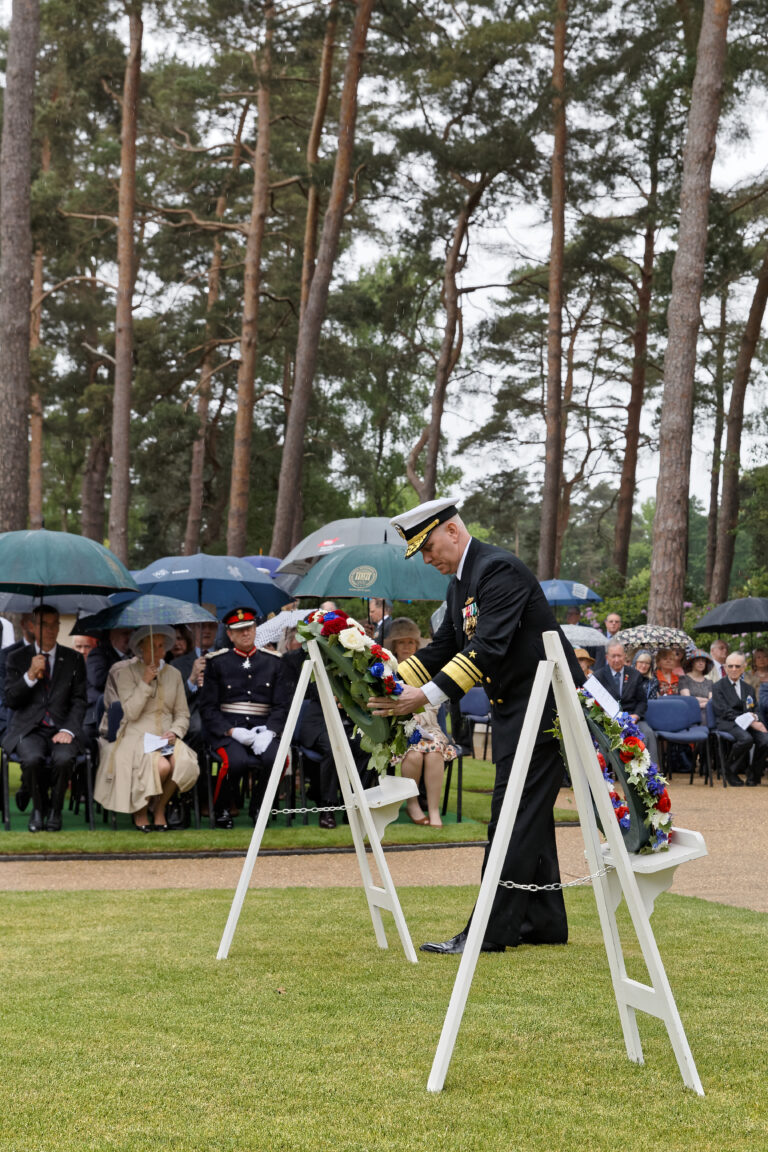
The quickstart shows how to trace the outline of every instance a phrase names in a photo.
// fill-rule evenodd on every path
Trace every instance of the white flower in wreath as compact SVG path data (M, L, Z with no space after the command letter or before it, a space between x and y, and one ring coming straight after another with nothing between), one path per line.
M662 812L655 808L650 815L650 823L653 828L660 828L667 824L671 818L669 813Z
M403 731L406 737L410 737L418 727L419 722L417 716L413 716L402 723Z
M638 761L638 763L644 775L646 776L651 763L651 757L646 747L643 751Z
M339 641L342 646L348 650L353 651L363 651L365 648L365 636L357 627L347 627L338 634Z

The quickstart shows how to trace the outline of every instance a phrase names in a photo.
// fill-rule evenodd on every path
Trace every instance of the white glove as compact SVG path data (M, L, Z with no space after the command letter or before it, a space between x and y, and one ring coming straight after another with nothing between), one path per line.
M275 737L275 733L265 728L261 728L253 731L253 737L251 747L255 756L261 755L268 747L271 742Z
M234 727L231 732L231 737L243 745L248 747L251 744L253 735L251 730L241 727Z

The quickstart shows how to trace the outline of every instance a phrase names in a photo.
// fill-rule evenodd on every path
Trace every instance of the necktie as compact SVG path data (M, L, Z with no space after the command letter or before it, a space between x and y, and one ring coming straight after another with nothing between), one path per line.
M47 707L47 703L50 695L51 681L51 653L43 653L45 662L44 669L44 676L43 678L46 703L46 710L43 719L43 724L48 727L54 726L54 721Z
M621 694L621 689L622 681L621 672L615 672L614 675L616 686L617 694L617 698L620 698Z
M721 664L720 667L720 672L721 678L725 676L726 675L725 666Z

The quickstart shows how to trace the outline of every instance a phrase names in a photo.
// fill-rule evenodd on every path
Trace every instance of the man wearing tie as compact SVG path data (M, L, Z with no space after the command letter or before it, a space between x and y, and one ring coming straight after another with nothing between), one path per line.
M728 656L728 646L723 640L719 639L712 643L710 650L710 656L714 665L706 677L714 683L726 677L726 663Z
M85 662L79 653L57 644L59 625L59 611L46 605L40 605L33 611L35 642L12 653L6 666L5 698L11 713L5 740L7 748L21 763L23 784L33 797L33 810L28 826L30 832L60 831L62 808L68 782L73 772L79 749L77 739L80 734L86 709L86 683Z
M746 663L744 655L739 652L732 652L725 658L726 677L715 682L712 693L712 702L717 728L732 735L734 743L725 768L725 781L732 786L741 786L744 782L737 774L747 766L747 786L756 786L760 784L768 752L768 734L765 726L757 719L755 694L749 683L742 679ZM754 718L745 727L737 723L737 718L750 715ZM750 751L754 744L754 752L751 767L748 767Z
M595 677L631 717L641 731L653 763L658 764L658 747L656 737L653 731L644 719L647 709L647 701L644 679L636 669L625 666L625 649L623 644L614 641L608 644L606 651L606 664L594 673Z

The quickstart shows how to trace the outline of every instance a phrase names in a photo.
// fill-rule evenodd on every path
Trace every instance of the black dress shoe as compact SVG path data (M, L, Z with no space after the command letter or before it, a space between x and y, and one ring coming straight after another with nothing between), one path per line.
M228 810L225 809L215 816L215 827L223 829L232 829L234 825L233 820Z
M62 817L61 812L52 810L49 813L47 817L45 826L47 831L52 832L60 831L62 827Z
M421 951L443 954L460 954L464 953L467 936L467 929L446 941L438 943L425 943L420 946ZM485 940L481 946L481 952L504 952L506 946Z
M28 825L28 830L33 833L39 832L44 829L43 813L38 809L33 809Z
M749 787L759 786L760 781L752 778L748 778L745 783Z
M734 787L744 786L744 782L737 774L726 773L726 782L729 786Z
M319 827L323 829L333 829L337 827L336 819L334 813L322 813L319 818Z
M28 805L31 797L26 788L22 787L15 792L15 802L19 811L24 812Z

